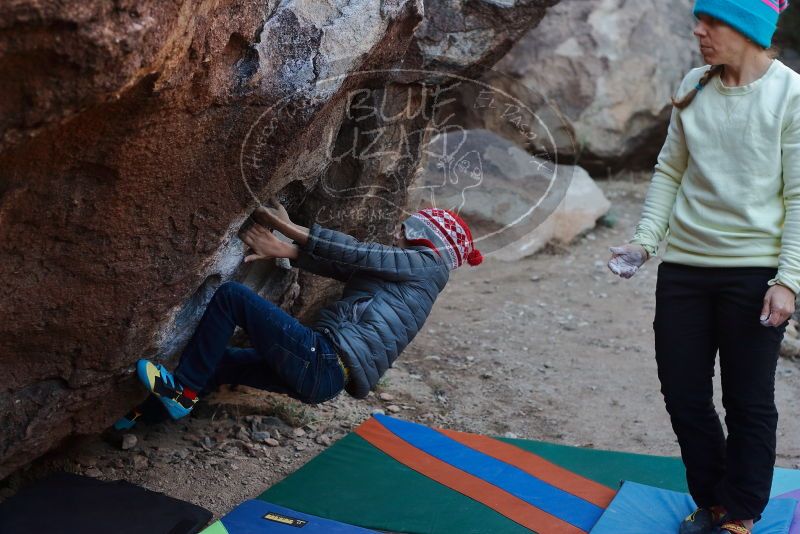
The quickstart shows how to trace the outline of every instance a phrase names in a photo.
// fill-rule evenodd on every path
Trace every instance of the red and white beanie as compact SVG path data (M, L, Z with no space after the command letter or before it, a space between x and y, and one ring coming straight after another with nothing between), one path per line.
M450 270L456 269L466 261L470 266L478 266L484 258L479 251L475 249L471 232L467 224L456 214L448 210L433 208L426 208L408 217L403 223L403 227L406 240L412 245L422 245L430 247L444 259Z

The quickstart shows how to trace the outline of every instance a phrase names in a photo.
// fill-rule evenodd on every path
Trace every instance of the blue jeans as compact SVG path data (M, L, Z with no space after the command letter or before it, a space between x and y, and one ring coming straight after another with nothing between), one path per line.
M198 392L207 392L223 384L239 384L274 392L284 393L307 403L319 403L335 397L344 387L344 373L333 346L324 334L303 325L296 319L242 284L228 281L218 288L211 300L198 326L183 353L175 375L180 383ZM240 326L247 332L253 348L237 348L227 346L236 326Z

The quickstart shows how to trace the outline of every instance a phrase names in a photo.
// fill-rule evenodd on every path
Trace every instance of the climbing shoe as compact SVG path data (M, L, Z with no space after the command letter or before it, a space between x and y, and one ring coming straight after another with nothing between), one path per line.
M751 530L747 528L741 520L725 520L720 526L720 534L751 534Z
M725 514L725 510L721 507L716 506L709 508L699 508L693 512L680 523L679 534L710 534L715 532L715 528L719 525Z
M189 414L197 401L197 395L176 382L172 374L161 365L155 365L147 360L142 359L137 362L137 373L140 380L148 390L159 399L173 419L179 419Z
M114 430L121 431L128 430L134 427L137 420L142 416L142 412L135 408L124 416L116 421L113 426Z

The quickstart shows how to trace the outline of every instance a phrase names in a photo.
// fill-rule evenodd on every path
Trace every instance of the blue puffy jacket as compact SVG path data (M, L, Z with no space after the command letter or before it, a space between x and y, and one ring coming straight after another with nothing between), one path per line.
M340 280L346 283L341 299L322 310L313 328L326 333L336 347L351 374L345 391L357 398L363 398L374 388L381 377L421 329L431 310L433 303L449 279L449 269L437 252L430 248L421 246L404 249L373 243L363 243L346 234L315 225L311 226L308 242L301 249L298 259L293 261L293 265L313 273Z

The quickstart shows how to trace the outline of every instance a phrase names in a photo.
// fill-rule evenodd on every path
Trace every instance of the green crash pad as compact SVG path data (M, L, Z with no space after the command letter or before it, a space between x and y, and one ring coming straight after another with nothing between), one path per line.
M397 532L424 534L501 532L505 534L530 533L531 529L524 527L493 509L420 473L396 460L356 433L343 438L296 472L262 494L259 498L285 507L367 528ZM494 438L519 449L521 454L532 453L554 464L614 490L625 480L683 492L687 491L683 465L678 458L652 456L572 447L529 440Z

